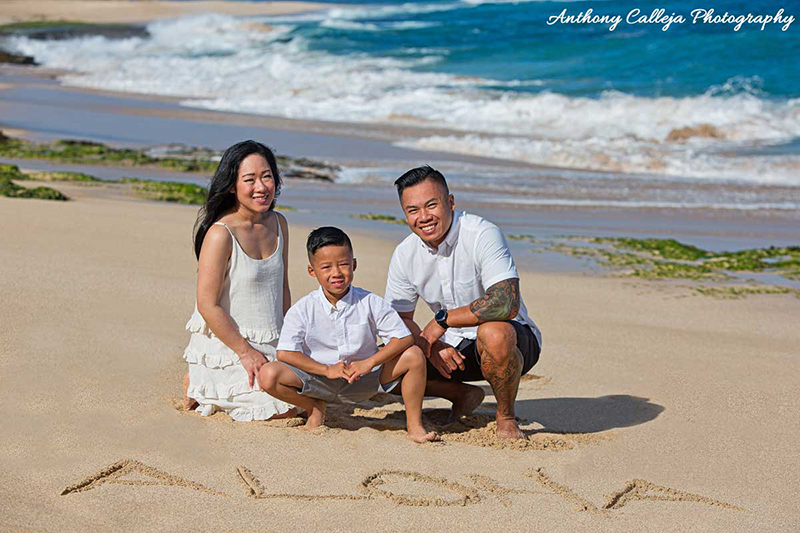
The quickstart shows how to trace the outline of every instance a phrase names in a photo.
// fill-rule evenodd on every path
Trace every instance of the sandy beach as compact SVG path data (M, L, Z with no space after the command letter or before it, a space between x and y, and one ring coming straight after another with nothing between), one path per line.
M195 1L175 2L170 1L110 0L5 0L0 7L0 24L31 21L60 20L91 23L140 23L162 18L168 18L186 15L212 12L236 16L281 15L321 9L323 5L312 2L290 1L260 2ZM324 4L325 9L333 6Z
M626 278L549 259L518 239L510 243L520 269L522 295L545 340L540 361L521 383L516 409L525 441L498 441L493 433L494 398L487 383L485 403L462 422L443 426L448 402L429 398L423 405L424 423L442 434L442 442L418 446L405 438L403 405L390 395L379 395L360 407L331 407L326 426L310 434L298 430L299 420L236 423L221 413L207 418L180 409L187 321L195 303L196 262L190 238L198 207L142 200L122 184L21 181L22 186L47 185L65 193L71 202L0 197L0 322L0 418L0 531L453 531L539 530L557 532L793 532L799 529L800 406L800 299L791 294L753 294L741 299L714 298L686 288L692 281ZM400 215L389 176L427 161L451 175L480 176L485 170L534 174L539 196L608 200L649 188L669 200L677 190L714 197L717 183L636 180L623 174L574 182L547 174L547 167L392 144L401 137L421 134L412 126L361 125L186 108L175 99L61 86L46 68L1 66L0 71L0 128L8 135L40 141L85 138L126 148L178 143L221 149L247 136L270 143L281 155L318 158L364 172L368 179L335 183L287 180L279 200L290 227L289 279L294 301L318 287L306 271L305 237L314 226L336 223L351 235L359 265L354 284L383 295L391 252L409 230L405 226L357 217L365 214ZM688 209L491 203L485 190L466 180L454 189L458 206L496 221L506 234L669 236L718 250L798 243L796 210ZM241 16L321 9L319 4L300 2L8 1L0 3L0 22L47 19L135 23L209 10ZM205 174L178 173L161 168L78 165L48 160L1 158L26 170L85 172L111 181L125 176L204 183ZM758 187L727 183L726 194L771 203L800 199L794 186ZM423 303L416 313L421 322L432 316Z
M309 436L283 422L235 424L222 414L207 418L177 410L186 334L182 328L193 304L195 265L189 238L196 208L145 202L92 187L63 185L58 187L75 199L66 203L0 198L0 221L6 230L2 243L2 353L4 430L0 442L5 509L0 524L7 531L59 531L81 529L152 531L198 529L227 531L292 529L372 531L381 523L391 531L484 529L535 524L552 531L791 531L800 518L794 503L800 477L791 465L798 454L797 317L800 299L783 297L759 297L730 301L689 297L609 278L522 273L523 296L545 335L544 357L521 387L517 410L529 439L525 446L505 447L491 436L492 396L462 426L443 428L443 444L416 446L403 438L401 405L384 396L355 411L336 410L327 430ZM356 284L381 293L393 242L352 232L359 261ZM307 230L288 212L291 229L290 281L295 299L314 288L302 252ZM431 399L425 403L425 419L434 426L446 404Z

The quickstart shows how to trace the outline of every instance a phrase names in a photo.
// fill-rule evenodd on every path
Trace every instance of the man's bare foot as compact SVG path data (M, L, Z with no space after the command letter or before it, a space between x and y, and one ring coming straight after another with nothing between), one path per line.
M525 436L519 428L518 424L515 419L497 419L497 424L496 433L499 439L524 439Z
M274 415L268 420L275 420L292 418L296 418L298 415L298 410L295 406L286 412L281 414Z
M456 421L462 417L470 414L484 401L485 393L481 387L465 384L463 384L463 390L453 402L452 409L448 423Z
M185 373L183 381L183 391L184 395L183 400L183 409L187 411L191 410L197 407L198 404L196 400L187 396L188 390L190 384L189 373Z
M422 427L414 430L407 431L407 438L417 443L435 442L440 440L439 435L434 432L428 432Z
M321 401L315 401L313 407L308 415L306 423L302 429L309 431L313 430L324 424L324 421L327 404Z

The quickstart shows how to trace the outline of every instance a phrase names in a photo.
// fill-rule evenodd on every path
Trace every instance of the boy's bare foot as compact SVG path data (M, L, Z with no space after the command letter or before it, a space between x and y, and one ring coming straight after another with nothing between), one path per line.
M197 407L198 404L196 400L187 396L188 390L190 384L189 373L185 373L183 381L183 391L184 395L183 400L183 409L187 411L191 410Z
M315 429L320 426L323 425L324 421L327 404L324 402L316 400L308 416L306 423L302 429L310 431Z
M497 419L496 433L499 439L523 439L526 437L519 428L517 421L514 419Z
M411 430L407 433L406 437L414 442L418 443L435 442L441 440L438 434L434 432L427 432L424 428L420 428L415 430Z
M484 401L485 393L481 387L466 384L462 384L463 388L453 403L451 413L447 423L457 421L462 417L470 414Z

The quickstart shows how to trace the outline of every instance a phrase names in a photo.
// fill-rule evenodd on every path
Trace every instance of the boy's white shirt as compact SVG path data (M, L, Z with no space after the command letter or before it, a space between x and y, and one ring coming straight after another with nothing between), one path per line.
M335 364L340 361L351 362L366 359L378 351L376 336L380 336L387 343L389 339L406 337L411 333L395 310L381 297L364 289L352 286L347 294L334 306L326 299L321 287L298 300L289 310L284 319L277 350L295 351L303 353L319 363L326 364Z
M520 277L503 234L498 227L484 218L455 210L450 230L438 250L433 250L413 232L397 246L391 258L384 299L398 312L409 312L416 309L418 298L422 298L434 313L442 309L452 309L468 305L485 294L487 289L498 282ZM477 335L477 327L452 328L445 332L443 341L455 347L464 339L474 340ZM540 331L528 314L524 301L520 300L520 309L514 320L530 326L540 346L542 342Z

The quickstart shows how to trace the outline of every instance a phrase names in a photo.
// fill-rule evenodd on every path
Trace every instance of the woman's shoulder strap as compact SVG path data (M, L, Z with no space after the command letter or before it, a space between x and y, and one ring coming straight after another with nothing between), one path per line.
M214 221L213 225L219 225L225 227L228 232L231 236L235 238L232 231L228 225L223 222L219 221L215 222Z
M277 234L279 241L279 243L282 243L284 237L283 234L283 230L282 225L283 227L282 217L276 210L275 212L275 216L277 224Z

